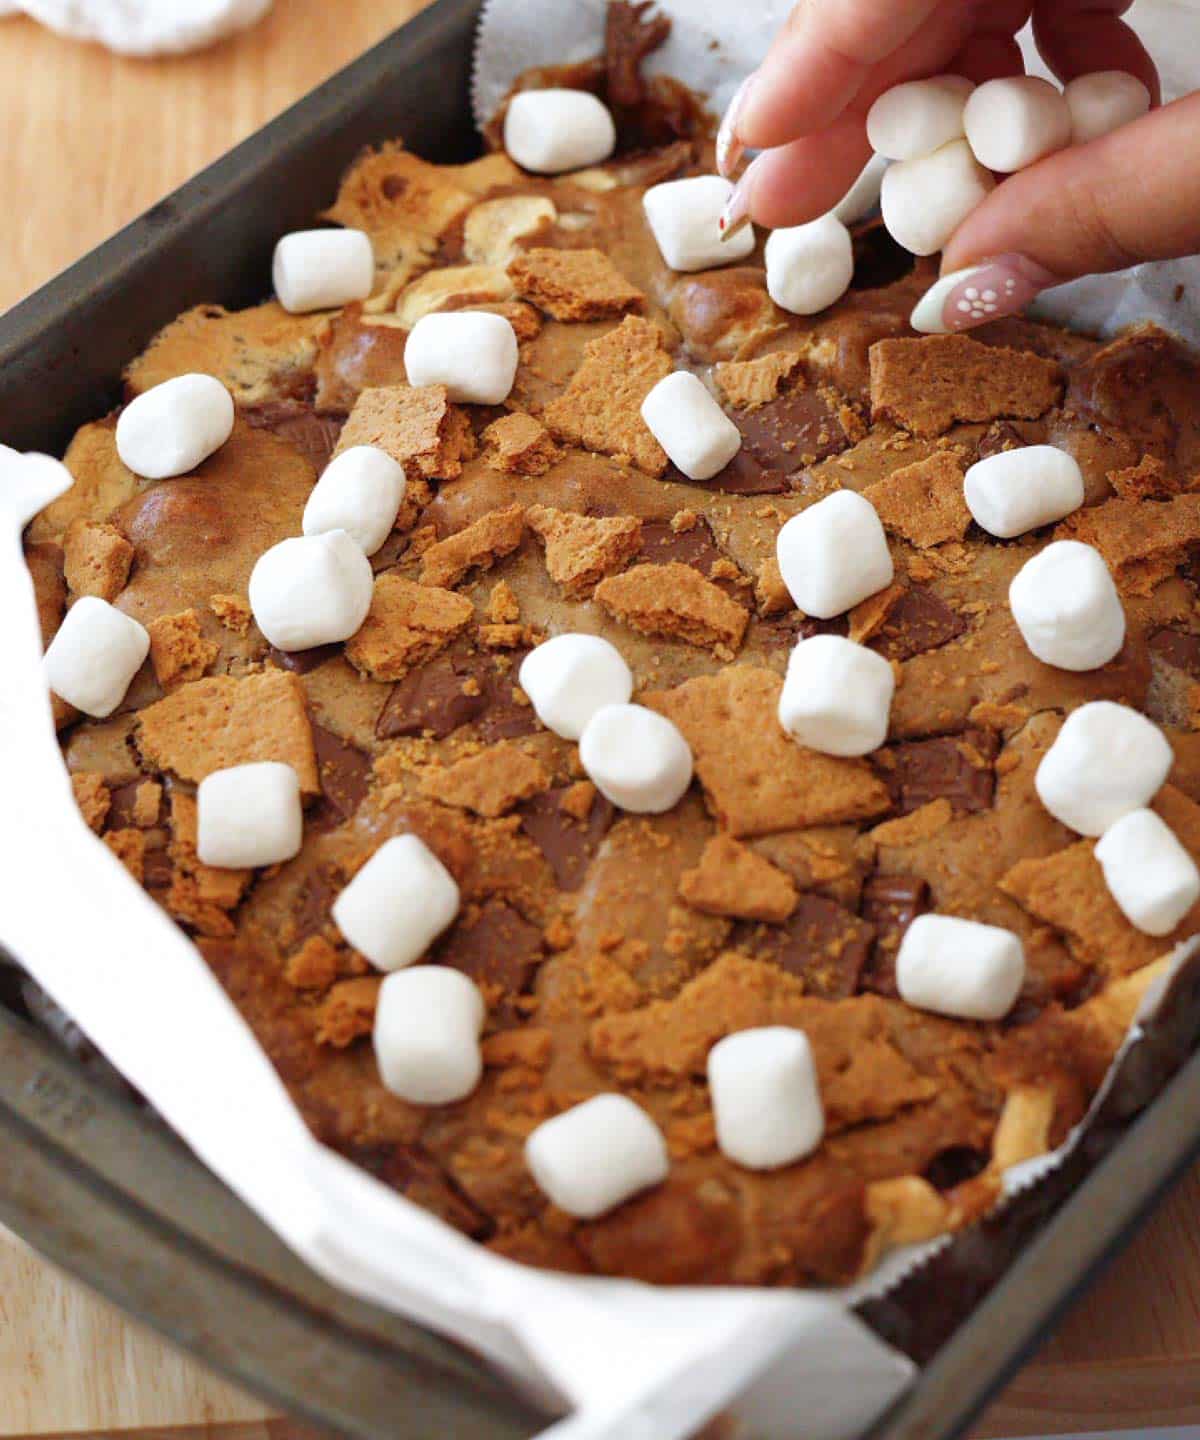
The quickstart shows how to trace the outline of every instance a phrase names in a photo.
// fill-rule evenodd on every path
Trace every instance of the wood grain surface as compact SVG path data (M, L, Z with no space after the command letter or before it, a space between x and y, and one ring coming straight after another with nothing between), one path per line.
M23 18L0 21L0 190L7 204L0 237L0 310L13 303L421 8L421 0L279 0L271 17L252 31L196 56L158 62L127 61L50 35ZM258 1402L220 1381L35 1257L23 1244L0 1231L0 1436L86 1435L92 1440L141 1435L160 1440L312 1440L313 1431L274 1416ZM1124 1256L1085 1298L986 1417L979 1436L1026 1435L1200 1422L1200 1171L1188 1176Z

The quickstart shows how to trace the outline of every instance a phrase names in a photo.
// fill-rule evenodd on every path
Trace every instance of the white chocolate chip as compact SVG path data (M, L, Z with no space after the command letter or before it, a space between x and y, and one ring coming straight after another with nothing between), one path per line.
M1095 846L1094 854L1103 871L1107 887L1123 914L1139 931L1161 938L1175 929L1200 897L1200 870L1169 827L1152 809L1137 809L1125 815L1106 830Z
M665 377L650 390L641 406L642 419L678 469L692 480L710 480L731 461L741 447L741 434L701 381L692 372L679 370Z
M778 706L779 724L802 745L829 755L861 756L880 747L886 738L895 683L893 668L882 656L842 636L818 635L799 641L792 651Z
M339 307L353 301L365 300L370 294L374 283L375 265L371 241L366 232L356 229L316 229L289 233L276 243L273 260L273 285L280 304L290 313L303 313Z
M719 1041L709 1052L707 1070L719 1149L731 1160L750 1169L766 1170L788 1165L813 1153L824 1135L825 1119L814 1058L809 1040L802 1030L781 1026L768 1026L734 1033Z
M63 700L94 719L110 715L122 701L133 678L148 654L150 642L148 631L141 624L99 597L83 596L71 606L43 658L44 676L51 690Z
M302 522L303 533L307 536L343 529L369 557L382 546L390 534L406 492L406 478L403 468L386 452L376 446L362 445L349 448L333 458L321 475L305 506Z
M768 292L772 300L783 309L799 315L812 315L834 303L850 286L854 269L852 242L846 226L831 213L807 224L772 231L767 240L764 253Z
M595 713L608 705L626 705L633 692L633 675L619 651L608 640L589 634L566 633L552 637L531 651L522 662L518 680L540 721L561 738L577 741Z
M413 328L406 342L404 362L409 383L414 386L445 385L451 402L500 405L511 392L519 359L517 338L508 318L487 312L462 311L424 315Z
M992 176L978 163L965 140L955 140L926 156L889 165L881 184L881 209L885 226L897 243L916 255L929 255L941 250L959 225L996 185Z
M487 1009L477 984L464 973L444 965L421 965L388 974L379 990L372 1043L384 1088L413 1105L443 1105L465 1099L478 1085L483 1069L479 1037Z
M1025 958L1021 939L1008 929L946 915L927 914L916 917L903 936L896 961L896 983L901 998L908 1004L927 1011L963 1019L997 1021L1009 1013L1019 994L1025 977Z
M643 199L644 212L664 261L674 271L693 272L747 258L755 248L754 229L749 225L726 241L722 242L719 220L734 188L730 182L716 175L704 175L660 184L647 189Z
M882 93L869 108L866 121L868 138L875 152L894 160L908 160L930 154L951 141L964 136L963 111L966 100L974 87L971 81L959 76L948 75L901 83Z
M116 426L116 447L121 461L137 476L155 480L183 475L195 469L228 440L234 425L234 403L226 387L212 375L193 373L174 377L138 395L121 413Z
M510 158L525 170L541 174L557 174L600 163L611 155L616 143L616 128L611 113L597 97L586 91L564 88L522 90L511 98L505 115L503 135L504 147Z
M1127 72L1110 70L1081 75L1065 86L1064 96L1071 118L1071 144L1081 145L1108 133L1138 118L1150 109L1151 95L1142 81Z
M248 586L248 598L256 623L269 643L284 651L299 651L348 639L360 628L370 607L374 581L371 566L358 543L342 529L325 533L283 540L260 556L252 571Z
M249 868L277 864L295 857L302 845L303 819L298 776L291 765L270 761L243 764L213 771L202 779L197 789L197 856L203 864L219 868Z
M841 614L893 582L894 568L881 522L872 504L854 491L837 491L787 521L777 535L777 559L784 584L801 612L825 620Z
M1123 647L1125 631L1124 609L1100 552L1078 541L1055 541L1028 561L1010 582L1009 605L1025 643L1037 659L1062 669L1079 672L1099 668L1114 658Z
M526 1140L525 1162L537 1185L558 1208L579 1219L593 1219L613 1209L638 1192L664 1181L670 1170L665 1140L652 1118L629 1098L618 1094L600 1094L539 1125Z
M997 452L973 464L965 473L964 498L974 520L987 532L1000 538L1011 538L1060 519L1078 509L1084 502L1084 483L1081 469L1072 455L1054 446L1044 444Z
M883 173L889 164L886 158L877 154L868 161L850 189L830 213L845 225L849 226L862 219L878 206Z
M587 723L579 742L579 757L586 774L611 803L631 813L663 813L680 800L690 784L693 771L693 756L686 740L674 724L656 712L635 704L610 704L595 712Z
M1123 816L1148 805L1163 784L1173 764L1173 752L1164 735L1154 723L1132 708L1109 701L1094 701L1081 706L1069 715L1036 771L1035 786L1043 805L1056 819L1082 835L1099 836Z
M458 885L434 853L416 835L406 834L388 839L356 873L332 905L332 918L347 941L380 970L393 971L410 965L421 958L435 939L455 920L461 904Z
M994 172L1011 174L1070 144L1071 137L1071 115L1063 95L1051 82L1036 76L1020 75L989 80L977 87L967 100L964 113L964 128L970 147L981 165Z

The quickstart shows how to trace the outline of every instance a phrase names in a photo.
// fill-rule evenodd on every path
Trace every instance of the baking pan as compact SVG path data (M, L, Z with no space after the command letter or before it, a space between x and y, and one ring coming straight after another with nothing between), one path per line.
M0 1218L53 1260L211 1365L278 1405L337 1433L376 1440L506 1440L535 1433L548 1419L505 1387L468 1352L410 1323L344 1295L312 1274L123 1087L35 1029L0 971ZM243 306L265 297L272 244L281 232L306 225L328 203L343 170L363 145L400 134L416 152L441 162L468 159L477 149L467 99L476 0L442 0L0 320L0 433L14 446L60 453L78 425L107 411L120 397L120 371L162 325L196 302ZM947 1440L963 1431L1200 1148L1200 964L1184 970L1150 1039L1134 1049L1088 1137L1058 1175L955 1243L891 1297L862 1307L864 1319L923 1366L918 1382L871 1431L872 1440Z

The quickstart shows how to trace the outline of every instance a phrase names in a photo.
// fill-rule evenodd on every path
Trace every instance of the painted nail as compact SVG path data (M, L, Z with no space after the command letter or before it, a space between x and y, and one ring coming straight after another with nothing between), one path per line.
M747 183L749 176L748 172L742 176L734 187L719 218L718 225L721 241L726 242L739 233L750 223L750 187Z
M732 179L744 157L745 147L737 134L738 118L753 77L751 74L745 78L738 87L725 111L718 133L715 146L715 156L718 173L728 179Z
M943 276L924 294L912 311L910 322L913 329L925 334L947 334L971 328L1021 311L1044 289L1061 282L1057 277L1023 255L1006 254Z

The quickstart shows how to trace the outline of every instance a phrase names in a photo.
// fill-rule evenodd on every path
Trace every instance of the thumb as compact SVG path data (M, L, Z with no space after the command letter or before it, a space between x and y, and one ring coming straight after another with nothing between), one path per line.
M930 334L957 331L1020 311L1042 290L1088 274L1122 269L1141 261L1185 256L1200 250L1200 151L1193 141L1200 123L1200 92L1155 111L1092 142L1063 150L1004 180L962 223L942 253L942 277L923 297L913 314L914 327Z

